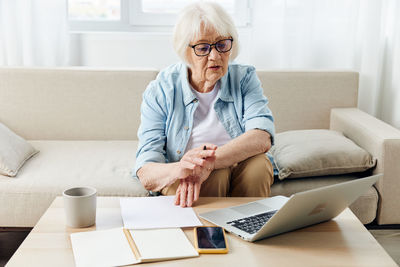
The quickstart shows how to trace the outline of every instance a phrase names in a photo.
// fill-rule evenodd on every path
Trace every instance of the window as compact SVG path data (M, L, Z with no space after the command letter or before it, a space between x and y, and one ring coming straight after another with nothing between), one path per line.
M121 19L121 0L68 0L68 14L70 20L82 20L91 21L89 20L98 21L116 21Z
M143 12L146 13L177 13L184 6L191 3L195 2L197 0L175 0L171 1L159 0L141 0L141 7ZM233 13L234 11L235 0L219 0L218 2L225 7L228 11L228 12Z
M197 0L68 0L68 15L71 31L150 31L154 29L162 29L167 30L171 29L175 22L178 12L186 5ZM237 26L247 26L249 22L250 6L250 0L214 0L222 5L233 18Z

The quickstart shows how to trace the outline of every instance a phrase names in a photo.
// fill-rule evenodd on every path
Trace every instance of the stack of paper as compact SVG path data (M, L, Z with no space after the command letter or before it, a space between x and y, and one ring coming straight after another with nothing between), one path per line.
M130 229L147 229L162 228L185 227L193 227L202 225L192 208L188 207L184 208L174 205L174 196L162 196L158 197L146 197L120 198L121 213L125 228Z

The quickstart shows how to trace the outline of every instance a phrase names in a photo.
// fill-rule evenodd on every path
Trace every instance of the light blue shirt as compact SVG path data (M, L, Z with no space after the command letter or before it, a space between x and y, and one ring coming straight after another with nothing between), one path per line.
M182 158L192 130L194 113L198 105L198 101L192 91L188 81L188 67L181 62L168 67L160 72L155 80L150 83L144 93L141 108L141 124L138 131L139 144L136 155L136 165L134 171L134 176L141 167L150 162L164 163L177 162ZM257 76L255 68L251 66L238 64L230 64L227 72L220 80L220 89L214 107L217 116L232 139L237 137L247 131L254 129L266 130L271 136L271 142L274 142L275 131L272 114L267 105L268 101L263 92L260 81ZM209 133L212 134L212 128Z

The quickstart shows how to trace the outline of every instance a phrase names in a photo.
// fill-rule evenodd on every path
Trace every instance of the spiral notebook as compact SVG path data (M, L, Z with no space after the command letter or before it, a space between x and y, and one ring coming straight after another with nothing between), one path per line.
M150 262L192 257L195 257L199 255L184 233L180 228L135 230L129 230L122 228L114 228L114 229L75 233L71 234L71 240L76 266L80 267L93 266L120 266Z

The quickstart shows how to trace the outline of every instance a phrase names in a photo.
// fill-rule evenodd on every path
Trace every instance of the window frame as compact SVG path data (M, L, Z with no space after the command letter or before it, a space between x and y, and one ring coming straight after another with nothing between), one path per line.
M121 19L117 21L104 21L86 20L68 19L70 30L72 32L160 32L171 31L176 20L176 14L146 13L142 11L142 7L141 0L120 0L121 4ZM235 0L235 12L232 16L237 27L246 27L250 25L251 11L251 0ZM66 11L68 14L68 6Z
M92 32L90 31L97 32L102 31L106 32L119 31L129 31L129 0L120 0L121 6L121 16L120 20L110 21L85 20L74 19L70 19L68 15L68 6L67 7L67 15L70 31L75 32ZM68 0L66 4L68 5Z

